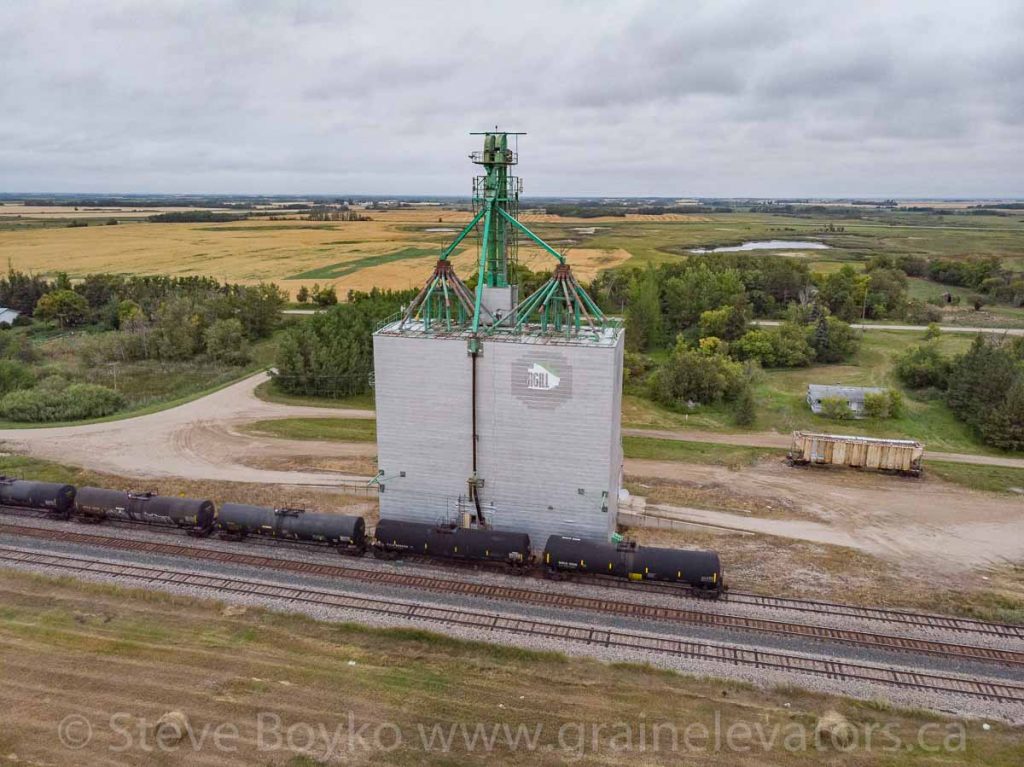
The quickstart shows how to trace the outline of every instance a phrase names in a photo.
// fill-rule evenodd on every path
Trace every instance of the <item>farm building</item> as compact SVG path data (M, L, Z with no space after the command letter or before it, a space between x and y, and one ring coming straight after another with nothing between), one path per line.
M821 385L809 384L806 399L812 411L816 414L822 413L822 400L839 398L845 400L852 413L857 417L862 416L864 411L865 396L869 394L877 394L884 393L886 389L875 387L860 387L833 385Z
M0 307L0 325L5 325L12 326L20 315L18 311L10 308Z
M559 534L607 540L615 528L622 462L620 427L623 331L619 322L605 316L582 288L564 258L518 221L519 180L507 172L517 159L505 132L484 133L484 151L470 156L487 174L474 180L475 217L442 253L420 294L406 310L380 326L373 336L381 518L434 523L450 523L529 533L534 548L542 548L549 535ZM552 255L555 267L550 279L530 295L521 296L514 281L517 237L526 236ZM449 253L480 227L477 287L469 289L448 261Z

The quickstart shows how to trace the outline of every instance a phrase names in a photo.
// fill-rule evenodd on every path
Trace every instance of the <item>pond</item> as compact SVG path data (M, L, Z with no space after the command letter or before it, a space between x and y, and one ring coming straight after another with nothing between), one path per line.
M773 249L785 249L812 250L829 249L829 246L820 242L808 241L769 240L765 241L749 241L737 246L723 246L710 249L700 248L690 249L689 252L698 254L709 253L747 251Z

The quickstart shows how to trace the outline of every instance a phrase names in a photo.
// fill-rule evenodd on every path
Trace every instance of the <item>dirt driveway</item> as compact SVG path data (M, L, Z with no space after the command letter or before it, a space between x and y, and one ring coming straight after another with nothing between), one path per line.
M324 486L336 485L339 479L367 479L338 472L281 470L256 467L252 464L266 465L265 458L315 454L334 457L374 455L374 446L297 442L244 435L237 431L238 426L255 420L307 416L357 418L373 418L373 411L284 405L260 400L254 394L255 387L268 378L264 372L184 405L140 417L82 426L0 430L0 442L5 450L115 474L142 478L177 477L210 480Z
M625 469L628 476L672 481L707 487L721 487L739 495L770 500L785 499L793 513L781 518L662 505L654 506L650 512L670 518L815 542L851 547L897 562L914 561L962 569L1024 561L1024 498L974 491L933 478L922 480L828 468L791 468L780 460L766 460L738 471L722 466L626 459Z

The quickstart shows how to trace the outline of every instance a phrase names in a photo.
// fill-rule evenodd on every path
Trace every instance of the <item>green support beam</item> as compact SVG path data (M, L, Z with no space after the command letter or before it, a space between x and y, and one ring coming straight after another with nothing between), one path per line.
M542 239L519 221L511 216L500 207L498 210L504 217L521 230L537 244L556 258L561 263L565 263L565 258L559 253L552 248Z
M487 244L489 243L494 204L493 198L489 198L486 202L483 210L484 216L483 242L481 248L479 266L472 331L475 335L479 331L480 317L488 252Z
M483 208L462 231L450 245L443 251L440 257L442 260L446 259L465 238L476 226L484 214Z

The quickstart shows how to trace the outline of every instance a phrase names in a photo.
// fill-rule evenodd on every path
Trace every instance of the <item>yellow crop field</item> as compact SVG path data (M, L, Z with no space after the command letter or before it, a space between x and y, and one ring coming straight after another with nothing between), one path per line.
M245 220L227 223L145 223L128 221L115 226L25 228L0 231L0 262L28 272L50 275L62 270L74 278L97 272L181 275L204 274L221 280L244 283L274 281L293 296L302 285L334 285L341 298L351 289L366 290L374 287L398 289L418 286L425 280L439 251L470 219L470 213L436 208L370 212L371 222L312 222L300 220ZM576 274L586 280L631 258L624 249L577 248L566 252ZM519 260L533 269L552 268L552 256L521 241ZM469 238L452 261L461 275L469 276L475 265L475 246ZM24 211L25 217L48 215L41 211ZM545 215L527 216L523 220L544 221Z

